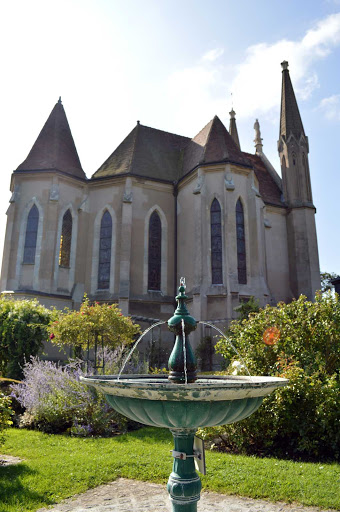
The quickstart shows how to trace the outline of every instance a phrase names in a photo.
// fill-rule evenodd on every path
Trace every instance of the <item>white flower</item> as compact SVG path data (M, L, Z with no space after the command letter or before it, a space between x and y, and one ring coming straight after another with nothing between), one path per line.
M232 375L236 375L245 368L245 365L243 364L239 361L235 361L232 363L232 367L235 368L235 369L232 374Z

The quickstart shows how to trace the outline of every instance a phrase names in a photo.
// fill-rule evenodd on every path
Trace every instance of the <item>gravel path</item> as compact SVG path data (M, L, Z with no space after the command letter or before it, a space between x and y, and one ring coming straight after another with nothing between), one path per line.
M119 512L171 512L171 506L165 486L120 478L109 484L103 485L66 500L62 503L49 509L39 509L39 512ZM321 509L314 507L305 507L298 505L290 505L280 502L274 503L262 500L222 495L211 492L203 492L198 507L198 512L320 512ZM326 512L335 512L333 511L322 511Z

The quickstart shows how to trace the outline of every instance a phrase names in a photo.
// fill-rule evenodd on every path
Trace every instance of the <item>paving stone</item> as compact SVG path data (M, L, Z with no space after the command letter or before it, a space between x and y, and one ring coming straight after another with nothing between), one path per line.
M103 485L71 498L51 508L40 509L36 512L150 512L150 510L160 512L171 512L171 506L165 486L120 478L111 483ZM313 512L335 512L330 510L324 510L314 507L305 507L294 504L287 504L280 502L273 503L265 500L258 500L235 496L228 496L210 492L203 492L198 507L198 512Z

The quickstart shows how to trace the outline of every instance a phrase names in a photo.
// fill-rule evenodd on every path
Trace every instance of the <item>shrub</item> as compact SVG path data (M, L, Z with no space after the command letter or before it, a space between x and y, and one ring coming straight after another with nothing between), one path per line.
M91 387L86 386L79 381L79 376L83 374L79 362L75 361L63 368L49 361L42 361L37 358L32 358L30 362L24 366L24 381L19 384L12 385L12 394L26 410L23 417L22 426L30 427L51 433L67 432L76 435L108 435L118 430L125 430L127 426L127 420L112 409L105 400L105 396Z
M76 349L82 349L92 348L98 345L103 345L112 349L119 346L129 344L133 342L134 336L140 332L139 326L133 323L129 317L124 317L116 305L100 304L97 302L92 305L86 296L79 311L68 310L65 312L59 312L59 318L52 322L49 327L50 340L54 343L60 346L69 345Z
M13 300L5 298L0 298L0 373L5 376L16 379L21 379L23 374L22 369L25 361L38 354L43 347L43 342L48 339L47 326L53 317L54 312L39 304L37 300Z
M4 437L3 433L4 429L12 425L12 421L11 418L13 414L13 412L11 408L11 398L0 391L0 445L4 442Z
M239 423L212 429L205 429L200 433L205 439L220 438L227 449L244 453L283 456L310 459L340 459L340 380L339 376L340 356L340 303L338 295L327 294L322 296L317 295L314 303L308 301L303 296L289 304L280 303L275 307L267 307L256 314L251 314L248 319L231 324L229 332L232 341L252 374L263 375L274 375L289 378L289 386L277 390L263 401L263 405L255 414ZM236 357L224 338L217 343L217 350L226 358L235 361Z

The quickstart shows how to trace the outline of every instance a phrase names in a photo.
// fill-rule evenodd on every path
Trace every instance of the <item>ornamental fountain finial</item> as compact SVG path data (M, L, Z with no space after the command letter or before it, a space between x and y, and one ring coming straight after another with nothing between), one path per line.
M189 334L197 328L197 321L189 313L185 303L188 298L185 293L186 288L185 281L185 277L180 277L180 284L176 298L177 302L177 307L173 316L168 321L168 328L176 334L176 341L168 362L169 372L169 380L174 383L183 384L192 383L197 380L197 362L189 341Z

